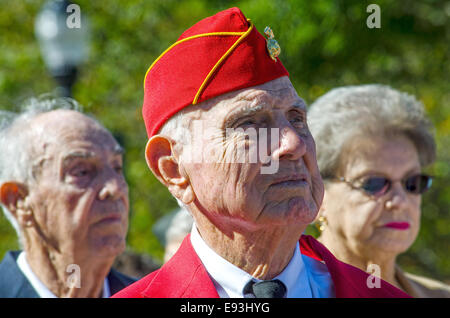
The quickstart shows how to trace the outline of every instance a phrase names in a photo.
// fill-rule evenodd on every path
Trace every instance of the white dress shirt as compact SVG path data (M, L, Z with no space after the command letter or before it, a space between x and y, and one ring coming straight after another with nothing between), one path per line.
M17 259L17 264L18 266L30 283L40 297L41 298L57 298L57 296L52 293L45 285L34 273L28 263L26 259L26 255L23 250L19 255ZM103 287L103 291L102 298L109 298L111 295L108 279L105 278Z
M287 298L325 298L334 297L334 286L331 277L325 264L300 253L299 243L298 243L292 258L284 270L277 276L273 279L278 279L284 283L287 289ZM243 298L243 287L251 280L260 281L220 256L205 243L194 224L191 233L191 242L193 247L211 278L218 293L221 298Z

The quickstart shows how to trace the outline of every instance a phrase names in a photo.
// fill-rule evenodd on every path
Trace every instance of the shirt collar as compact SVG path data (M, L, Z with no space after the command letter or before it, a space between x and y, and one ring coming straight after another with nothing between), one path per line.
M192 228L190 237L192 246L212 279L218 293L221 298L242 298L243 294L242 292L245 285L252 279L251 275L226 260L218 254L206 244L199 234L195 224L194 224Z
M219 255L203 241L194 223L192 229L190 238L193 247L206 269L212 279L218 293L220 297L243 298L243 288L250 280L261 281L261 280L254 278L249 274L226 260ZM301 256L298 241L294 253L294 254L287 266L275 279L279 279L284 283L288 290L287 297L298 297L304 295L300 297L311 297L311 293L307 273Z
M23 250L19 255L17 259L17 264L20 269L23 273L29 282L36 291L41 298L57 298L57 296L53 294L41 280L35 275L26 259L26 255ZM103 287L102 298L109 298L111 295L109 287L109 283L107 278L105 278Z
M277 276L273 279L278 279L283 282L287 289L287 297L311 297L311 289L309 283L308 274L305 267L302 256L300 252L299 242L297 241L293 256L288 264L282 272Z

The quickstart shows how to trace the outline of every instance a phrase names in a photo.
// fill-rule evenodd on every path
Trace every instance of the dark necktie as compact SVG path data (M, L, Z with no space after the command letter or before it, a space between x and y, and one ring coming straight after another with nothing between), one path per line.
M258 282L254 282L253 280L249 281L245 286L243 290L245 298L282 298L286 295L286 291L287 291L286 287L280 280L276 279L277 280L270 280Z

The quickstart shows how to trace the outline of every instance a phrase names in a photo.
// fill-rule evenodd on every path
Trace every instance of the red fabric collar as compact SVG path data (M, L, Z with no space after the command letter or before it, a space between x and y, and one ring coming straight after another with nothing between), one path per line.
M183 241L179 249L171 259L165 264L158 271L149 285L142 293L142 297L161 298L218 298L219 296L206 270L194 250L191 243L189 233Z
M214 285L192 246L190 240L190 235L188 235L175 255L159 270L147 278L148 283L138 297L146 297L161 298L165 297L174 298L219 298ZM320 261L324 261L328 268L335 287L335 293L337 298L406 298L410 296L381 279L381 288L375 288L371 289L367 287L368 274L355 267L344 263L338 260L319 242L311 236L303 235L299 240L301 253Z

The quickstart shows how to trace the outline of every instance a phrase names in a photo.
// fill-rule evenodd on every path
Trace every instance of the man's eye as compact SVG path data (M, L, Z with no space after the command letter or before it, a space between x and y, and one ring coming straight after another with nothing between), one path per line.
M70 174L75 177L84 177L90 174L90 169L85 167L78 167L80 168L76 168L71 171Z
M123 167L121 166L117 166L113 169L118 173L122 173L123 171Z
M249 120L241 121L243 122L239 123L237 127L240 128L246 127L253 126L257 124L255 120L251 119L247 119Z
M83 177L87 175L88 175L88 170L77 170L71 174L74 176L79 177Z
M297 112L296 113L291 115L290 117L290 121L293 125L297 127L301 126L303 127L306 123L305 117L304 115Z

